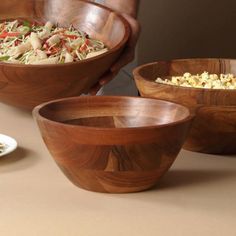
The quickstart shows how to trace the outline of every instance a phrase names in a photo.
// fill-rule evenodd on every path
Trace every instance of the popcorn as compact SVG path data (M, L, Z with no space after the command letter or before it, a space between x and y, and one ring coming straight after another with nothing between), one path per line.
M157 78L156 81L158 83L173 85L185 87L203 88L212 89L236 89L236 77L232 74L219 74L221 75L213 74L209 74L208 72L204 72L201 74L192 75L191 73L187 72L182 75L184 76L172 76L171 79L167 79Z

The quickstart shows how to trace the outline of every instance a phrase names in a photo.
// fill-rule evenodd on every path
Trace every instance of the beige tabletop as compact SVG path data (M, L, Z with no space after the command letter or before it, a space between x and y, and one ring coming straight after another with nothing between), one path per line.
M18 148L13 153L0 158L0 236L7 236L119 236L123 235L132 236L167 236L190 236L217 235L236 236L236 156L219 156L194 153L182 150L173 166L154 189L140 193L128 194L103 194L86 191L75 186L65 177L53 161L42 140L35 122L30 114L9 106L0 104L0 133L14 137L18 143Z

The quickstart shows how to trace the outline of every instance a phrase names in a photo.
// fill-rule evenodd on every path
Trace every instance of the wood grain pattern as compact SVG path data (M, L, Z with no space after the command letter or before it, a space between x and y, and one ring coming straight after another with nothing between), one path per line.
M156 184L159 179L171 166L179 152L192 122L192 117L188 109L180 105L168 102L135 97L104 97L106 96L86 97L81 97L64 99L47 103L36 107L33 111L34 116L40 129L43 139L54 159L66 176L76 185L92 191L116 193L142 191Z
M0 63L0 101L21 108L30 109L39 104L54 99L79 95L87 92L90 87L95 84L100 77L106 72L118 57L122 51L129 37L129 26L125 20L110 10L99 5L77 0L36 0L38 1L30 0L15 1L1 0L0 19L9 19L24 18L30 20L36 20L42 22L50 21L64 27L72 24L76 27L86 32L92 37L102 40L110 49L106 54L80 62L69 63L61 65L18 65L14 64Z
M184 59L182 60L177 60L157 62L140 66L134 70L134 75L135 81L141 96L167 100L185 105L194 113L196 113L196 117L184 146L184 148L192 151L215 154L232 154L236 153L236 90L223 90L203 89L187 88L161 84L154 82L157 77L160 77L176 75L181 75L186 72L189 72L195 74L205 72L220 74L232 73L236 75L236 60L226 59Z

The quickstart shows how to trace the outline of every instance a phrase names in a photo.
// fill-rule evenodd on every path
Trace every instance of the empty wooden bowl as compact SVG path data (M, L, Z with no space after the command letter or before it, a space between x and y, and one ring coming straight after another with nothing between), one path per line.
M161 61L140 66L134 70L134 75L135 81L141 96L167 100L187 106L196 116L196 117L183 148L193 151L214 154L231 154L236 153L236 90L228 89L207 89L183 87L156 83L155 81L157 77L161 77L177 75L183 75L183 73L188 72L195 74L199 74L205 71L210 73L221 74L231 73L236 74L236 60L228 59L209 59L187 59L167 61Z
M102 192L116 193L133 192L139 191L147 189L156 184L159 178L170 168L181 148L192 120L189 110L185 107L174 103L153 99L130 97L82 96L73 98L61 99L37 106L33 111L33 114L36 119L44 141L51 154L58 165L67 177L76 185L88 190Z
M0 17L1 20L23 18L24 19L43 22L50 21L61 26L66 27L72 24L77 28L86 32L92 37L103 41L109 49L109 51L101 55L83 61L56 65L24 65L4 63L0 62L0 102L7 103L20 108L31 109L35 106L49 100L79 95L88 91L89 88L96 83L101 76L106 72L119 56L126 44L130 32L128 23L121 17L109 9L96 4L78 0L41 0L37 1L31 0L24 0L20 1L12 0L1 0Z

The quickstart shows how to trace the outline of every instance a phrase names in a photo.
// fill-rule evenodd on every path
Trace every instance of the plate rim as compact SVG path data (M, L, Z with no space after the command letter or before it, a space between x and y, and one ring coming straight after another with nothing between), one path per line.
M13 137L0 133L0 142L4 142L2 141L4 138L11 141L11 145L9 145L9 146L6 150L1 153L0 152L0 157L4 156L12 152L17 148L18 144L17 142ZM6 144L8 144L7 141Z

